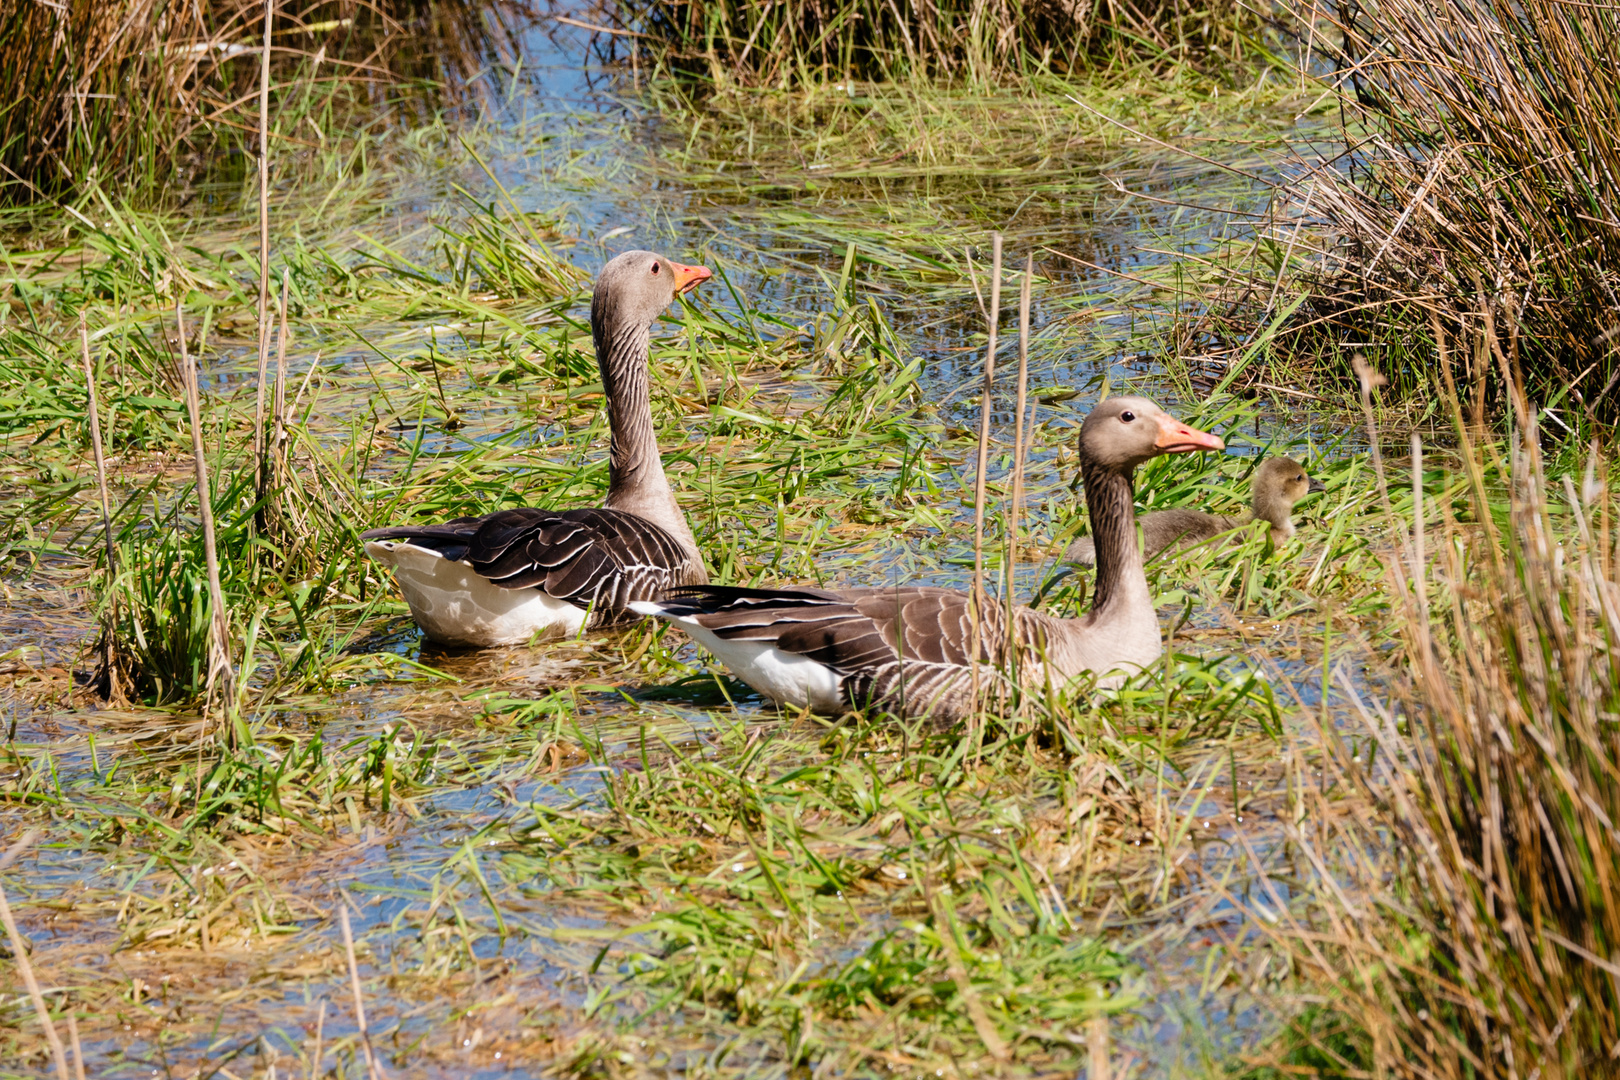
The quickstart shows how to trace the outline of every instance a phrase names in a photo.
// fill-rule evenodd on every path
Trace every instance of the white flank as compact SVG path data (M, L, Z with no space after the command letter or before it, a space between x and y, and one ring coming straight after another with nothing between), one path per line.
M679 627L710 652L736 677L763 695L782 705L809 709L819 713L842 714L847 708L840 690L843 677L827 666L804 656L777 648L768 642L722 639L693 618L666 614L661 606L654 603L631 604L638 613L660 617Z
M481 647L524 643L543 630L548 636L564 636L578 631L585 621L586 611L534 588L506 589L495 585L475 572L468 563L448 560L434 551L402 541L379 540L366 542L366 553L379 563L390 566L414 619L430 639L444 644Z

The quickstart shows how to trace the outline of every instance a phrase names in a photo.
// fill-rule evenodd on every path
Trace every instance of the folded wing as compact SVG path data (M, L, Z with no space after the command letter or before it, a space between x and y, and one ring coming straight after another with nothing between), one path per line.
M669 616L690 618L722 640L759 642L824 665L841 677L843 696L852 708L874 704L906 714L929 713L941 719L953 719L971 709L972 657L989 664L1006 653L1003 611L990 603L974 629L974 605L967 594L940 588L916 586L849 590L771 589L700 586L671 589L659 606ZM993 669L981 668L981 678L993 678Z
M362 539L401 542L434 552L450 562L464 562L493 585L510 590L537 589L557 599L591 611L590 628L639 618L626 607L631 601L655 599L672 586L703 580L703 573L673 536L661 527L637 515L606 509L581 509L558 512L531 508L519 508L432 525L384 527L366 532Z

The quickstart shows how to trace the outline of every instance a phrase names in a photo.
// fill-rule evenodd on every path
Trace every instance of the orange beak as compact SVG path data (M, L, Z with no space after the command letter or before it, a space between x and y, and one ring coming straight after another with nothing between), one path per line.
M712 273L707 267L683 265L672 261L667 261L674 278L676 296L690 291L698 285L712 277Z
M1154 444L1163 454L1180 453L1201 450L1220 451L1225 449L1222 438L1181 423L1165 415L1159 421L1159 434Z

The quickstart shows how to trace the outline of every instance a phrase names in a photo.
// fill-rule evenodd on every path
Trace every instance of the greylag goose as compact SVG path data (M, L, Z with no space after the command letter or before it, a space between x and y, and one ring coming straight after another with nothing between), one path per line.
M1130 672L1150 664L1162 651L1161 633L1135 537L1132 477L1137 466L1161 454L1224 449L1220 438L1178 423L1146 398L1118 397L1101 402L1085 420L1080 437L1080 468L1087 500L1100 542L1101 561L1091 611L1082 618L1056 618L1020 606L1013 611L1010 629L1003 604L993 601L977 614L977 645L975 649L975 601L966 593L922 585L836 590L809 588L760 589L708 586L673 589L660 600L632 603L634 610L670 621L698 641L745 683L780 704L834 714L873 704L902 715L927 715L952 723L974 710L974 685L989 685L1015 656L1024 685L1067 682L1089 670L1115 686Z
M1253 521L1265 521L1270 524L1269 535L1273 544L1281 544L1294 535L1295 529L1291 516L1295 505L1309 494L1324 491L1324 485L1307 474L1299 464L1288 458L1270 458L1259 467L1252 479L1252 515L1248 519L1216 515L1185 508L1173 508L1150 512L1138 517L1146 559L1150 559L1171 546L1189 546L1245 526ZM1074 540L1065 553L1065 561L1085 566L1095 565L1095 546L1091 536Z
M609 261L596 280L591 309L593 339L607 404L611 441L608 490L603 508L556 511L522 507L430 525L399 525L370 530L362 535L369 556L391 568L415 620L429 639L445 644L481 647L525 642L537 633L566 634L637 620L630 603L660 596L669 586L703 584L708 577L692 534L664 474L650 409L648 359L652 324L676 297L712 276L708 268L680 264L648 251L629 251Z

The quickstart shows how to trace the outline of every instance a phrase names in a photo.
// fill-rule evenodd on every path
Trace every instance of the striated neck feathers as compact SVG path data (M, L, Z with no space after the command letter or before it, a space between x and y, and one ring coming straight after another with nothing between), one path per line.
M1082 476L1095 547L1096 575L1092 615L1098 616L1124 605L1146 603L1151 607L1143 566L1142 552L1137 541L1132 476L1134 469L1121 471L1082 461Z
M1026 609L1019 609L1017 633L1021 645L1043 659L1052 673L1068 679L1090 670L1104 676L1102 684L1117 684L1118 675L1105 675L1118 667L1134 670L1152 662L1162 651L1161 633L1143 567L1143 558L1137 541L1131 468L1111 468L1082 458L1082 476L1095 539L1096 579L1092 608L1084 617L1063 619Z
M592 316L593 339L607 405L611 437L608 491L604 506L636 514L662 526L686 546L695 562L701 564L694 539L664 474L650 407L649 355L651 323L622 318L615 311L609 291L599 287L593 297Z

